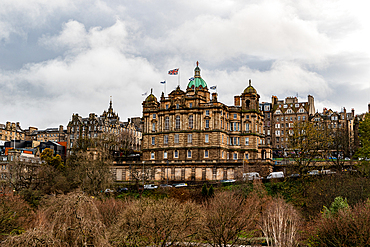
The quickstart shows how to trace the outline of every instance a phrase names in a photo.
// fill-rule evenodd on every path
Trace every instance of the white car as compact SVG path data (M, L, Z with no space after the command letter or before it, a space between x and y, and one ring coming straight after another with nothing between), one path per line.
M173 187L177 188L181 187L185 187L189 186L185 183L181 183L177 184L174 184Z
M282 172L271 172L266 178L266 179L279 178L284 178L284 173Z
M153 184L146 184L148 185L144 185L144 189L156 189L159 187Z
M244 173L243 176L244 180L246 179L251 181L252 180L259 179L263 179L258 172L250 172L248 173Z

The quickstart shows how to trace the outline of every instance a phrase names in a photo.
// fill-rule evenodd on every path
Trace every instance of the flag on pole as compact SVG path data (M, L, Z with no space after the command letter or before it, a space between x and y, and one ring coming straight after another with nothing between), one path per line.
M196 78L193 77L189 78L189 81L194 81L195 79Z
M169 70L168 73L170 75L178 75L179 68L171 70Z
M142 96L146 96L147 94L147 92L143 93L142 92Z
M217 88L217 86L211 86L210 89L212 90L216 90Z
M164 84L166 83L166 81L162 81L159 83Z

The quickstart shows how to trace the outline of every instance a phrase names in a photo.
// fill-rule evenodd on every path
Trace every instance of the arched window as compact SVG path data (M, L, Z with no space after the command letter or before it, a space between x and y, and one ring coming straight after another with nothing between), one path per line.
M193 115L190 115L189 118L189 128L193 128Z
M169 116L165 117L165 130L169 130L169 117L167 117Z
M180 116L176 116L175 124L175 128L178 129L180 129Z

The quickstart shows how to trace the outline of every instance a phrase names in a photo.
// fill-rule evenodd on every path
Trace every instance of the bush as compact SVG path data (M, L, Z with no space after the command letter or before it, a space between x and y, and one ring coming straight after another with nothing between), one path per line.
M370 246L370 201L368 200L367 202L358 204L354 208L348 207L350 208L339 209L337 213L328 217L324 215L317 220L310 238L309 239L309 244L314 247L317 246L322 246L326 247L335 246L347 247L354 246Z

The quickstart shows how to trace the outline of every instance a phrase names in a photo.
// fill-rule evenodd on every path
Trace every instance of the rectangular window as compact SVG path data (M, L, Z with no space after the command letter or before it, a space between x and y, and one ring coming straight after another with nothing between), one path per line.
M237 114L233 114L234 119L237 119Z
M187 153L187 157L190 158L191 158L191 150L188 150Z
M152 152L151 155L151 159L154 159L155 157L154 152Z
M156 124L154 123L152 123L152 132L155 132L155 128Z
M233 159L236 160L237 160L237 153L234 153L233 155Z
M245 140L245 145L249 145L249 137L246 137Z
M206 128L209 128L209 119L206 119Z
M192 103L189 103L189 108L192 108Z
M205 150L204 155L205 158L208 158L209 156L208 150Z
M209 110L206 110L206 116L209 116Z
M237 123L235 121L233 124L233 130L236 131L237 129Z
M305 121L305 116L304 117L303 115L302 120Z
M222 135L222 143L224 143L224 135Z
M176 104L176 109L179 109L179 104Z
M209 143L209 134L205 134L205 143Z
M165 117L165 130L169 130L169 117Z
M237 145L237 137L232 138L234 139L234 143L233 141L234 145Z
M167 151L164 151L163 154L163 158L166 159L167 159Z
M164 135L164 144L167 145L168 143L168 135Z
M193 128L193 115L190 115L189 118L189 122L188 125L189 123L189 128Z
M152 118L155 119L156 119L156 114L153 114Z
M188 134L187 139L188 143L192 143L192 134Z
M245 155L245 159L248 160L249 158L249 154L246 153Z
M166 111L169 107L169 106L167 103L166 107Z
M174 158L178 158L178 150L175 150L174 153Z
M174 143L178 144L179 142L179 134L175 134L174 137Z
M155 145L155 137L152 137L152 145Z
M250 131L249 130L250 126L249 128L249 123L246 123L246 131Z

